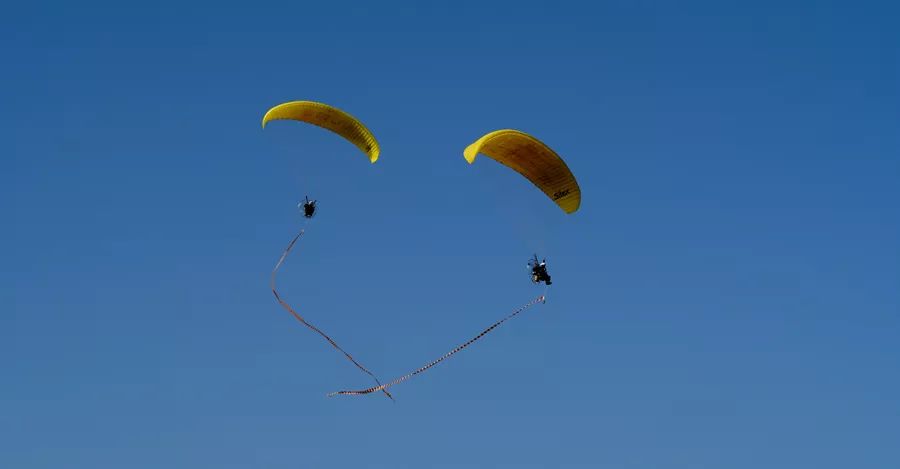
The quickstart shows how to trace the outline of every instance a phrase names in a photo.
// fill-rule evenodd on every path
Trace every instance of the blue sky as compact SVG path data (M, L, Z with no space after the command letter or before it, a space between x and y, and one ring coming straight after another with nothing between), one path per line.
M0 466L12 468L364 467L457 468L879 468L900 466L900 310L899 187L900 161L900 10L890 2L746 2L453 3L443 6L403 3L266 2L262 4L47 2L9 5L2 16L2 124L0 313ZM325 398L327 391L370 386L367 377L278 307L267 288L268 273L302 221L294 205L307 193L321 200L320 213L284 268L279 285L287 300L387 381L445 352L541 292L528 281L525 261L534 250L548 257L555 284L546 305L535 307L451 360L393 389L396 397ZM512 127L537 135L564 156L584 191L581 211L567 217L523 179L484 158L467 166L461 150L485 132ZM378 135L383 158L372 166L354 147L322 129L282 122L260 130L261 115L273 104L298 98L325 101L357 115Z

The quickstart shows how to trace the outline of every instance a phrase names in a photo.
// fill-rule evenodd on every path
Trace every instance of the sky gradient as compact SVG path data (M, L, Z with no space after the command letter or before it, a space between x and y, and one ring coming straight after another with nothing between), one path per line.
M900 185L900 9L892 2L631 2L454 2L445 6L393 3L273 2L226 5L216 2L48 2L5 5L2 24L0 220L0 468L643 468L828 469L900 467ZM320 211L279 276L281 294L386 382L448 351L542 292L529 282L525 263L533 251L547 257L554 282L547 304L534 307L449 361L393 389L396 404L379 395L326 398L328 391L369 387L371 380L279 307L268 289L268 272L303 221L295 205L307 194L320 200ZM584 192L580 211L568 217L523 178L483 157L468 166L461 151L482 134L511 127L536 135L565 158ZM356 148L327 131L286 121L259 128L263 112L279 102L305 99L327 102L360 117L380 140L382 156L373 166Z

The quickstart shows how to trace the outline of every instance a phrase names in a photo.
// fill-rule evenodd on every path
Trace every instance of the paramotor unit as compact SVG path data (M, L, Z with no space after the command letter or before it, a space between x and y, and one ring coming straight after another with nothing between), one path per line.
M302 208L304 213L304 217L308 219L312 218L315 214L317 200L310 200L307 195L304 201L298 204L298 208Z
M550 275L547 273L546 260L539 261L536 253L528 263L528 266L531 270L531 278L533 283L537 283L544 282L548 286L552 284Z

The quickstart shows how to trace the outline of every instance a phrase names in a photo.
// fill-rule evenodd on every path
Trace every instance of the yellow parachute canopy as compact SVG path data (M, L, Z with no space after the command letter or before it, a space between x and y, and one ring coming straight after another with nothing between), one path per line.
M480 138L464 150L464 158L472 165L477 154L481 153L518 172L539 188L568 214L577 211L581 202L581 191L574 176L565 163L554 151L533 136L517 130L506 129L490 132Z
M265 128L268 122L275 120L294 120L309 123L329 130L343 137L355 145L367 155L372 163L376 162L380 153L380 148L373 134L358 120L349 114L341 110L327 104L310 101L294 101L280 104L270 109L263 118L261 127Z

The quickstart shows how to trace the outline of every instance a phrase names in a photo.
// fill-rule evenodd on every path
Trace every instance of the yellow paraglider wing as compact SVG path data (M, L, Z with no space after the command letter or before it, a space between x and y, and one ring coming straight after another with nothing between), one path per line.
M345 112L330 105L311 101L296 101L280 104L270 109L263 118L261 127L265 128L268 122L275 120L294 120L309 123L329 130L343 137L355 145L367 155L372 163L377 162L380 152L380 148L373 134L357 119Z
M565 162L549 147L531 135L513 129L505 129L487 133L464 150L464 157L472 165L477 154L481 153L518 172L540 189L567 213L572 213L579 209L581 201L581 193L577 182Z

